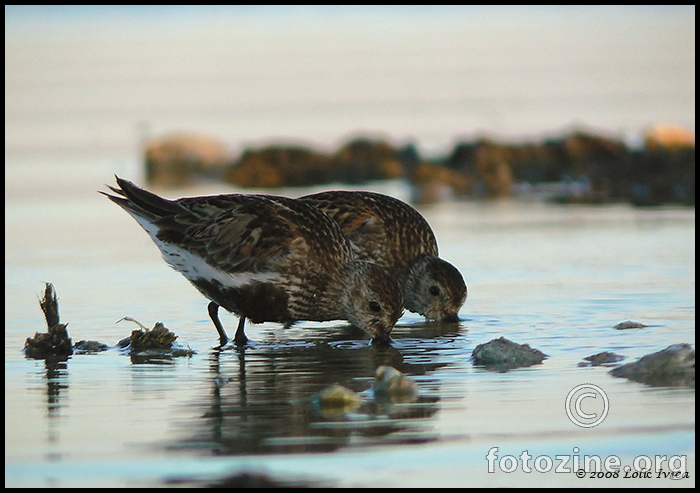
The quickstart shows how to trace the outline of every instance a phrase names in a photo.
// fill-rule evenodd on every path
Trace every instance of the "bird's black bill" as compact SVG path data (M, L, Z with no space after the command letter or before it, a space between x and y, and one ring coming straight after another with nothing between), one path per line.
M460 320L457 314L458 313L453 313L449 314L443 315L442 322L449 323L458 323Z
M378 336L374 337L371 341L371 345L373 346L377 346L382 347L391 346L392 339L391 338L388 334Z

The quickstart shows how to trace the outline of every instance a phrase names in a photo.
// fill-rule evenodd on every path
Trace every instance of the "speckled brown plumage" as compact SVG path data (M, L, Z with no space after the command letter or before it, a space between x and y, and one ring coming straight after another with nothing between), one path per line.
M356 258L348 239L334 221L324 213L309 204L284 197L250 194L233 194L168 200L140 188L129 181L116 177L119 187L109 187L116 195L103 193L133 216L157 244L166 262L181 273L210 301L209 313L219 333L222 345L228 340L218 317L218 306L239 315L240 320L235 339L237 343L245 343L244 325L246 317L256 324L268 321L290 323L300 320L322 321L340 319L347 320L366 331L376 340L385 340L401 314L403 306L401 289L382 267Z
M425 218L415 209L408 204L395 198L378 193L362 191L328 191L305 196L298 199L324 211L336 221L352 243L354 251L359 258L374 262L386 268L395 275L403 287L405 307L411 311L419 313L431 319L457 320L457 314L466 300L467 288L462 276L455 267L438 256L438 246L434 233Z

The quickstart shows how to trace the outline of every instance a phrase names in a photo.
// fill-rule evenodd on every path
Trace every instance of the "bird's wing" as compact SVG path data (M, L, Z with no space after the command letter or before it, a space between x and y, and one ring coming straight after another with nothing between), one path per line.
M259 272L276 271L292 258L306 257L309 252L309 244L297 225L280 211L280 205L263 197L249 195L230 200L226 206L218 209L209 209L204 217L200 214L172 218L180 224L178 229L183 234L177 239L181 246L199 255L209 264L225 272Z
M345 192L329 191L302 197L301 200L318 208L331 217L340 227L352 244L354 252L359 259L373 262L383 265L390 265L391 261L387 257L390 253L385 247L389 246L386 226L384 220L373 208L373 204L365 200L363 196L355 192Z

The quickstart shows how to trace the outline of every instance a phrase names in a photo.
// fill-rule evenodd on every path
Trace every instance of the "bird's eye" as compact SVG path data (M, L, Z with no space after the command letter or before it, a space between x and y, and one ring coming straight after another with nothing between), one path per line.
M374 312L379 312L381 311L381 307L379 303L375 301L371 301L369 304L370 309Z
M440 294L440 290L438 286L434 285L431 285L429 289L429 293L434 296L438 296Z

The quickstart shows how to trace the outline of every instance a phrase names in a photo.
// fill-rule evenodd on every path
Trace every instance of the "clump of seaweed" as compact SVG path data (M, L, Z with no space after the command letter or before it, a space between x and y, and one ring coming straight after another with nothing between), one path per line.
M67 324L61 324L60 322L57 296L54 287L51 283L46 283L44 296L40 301L41 308L44 313L48 329L47 333L42 333L36 332L34 338L30 337L26 339L24 349L26 358L41 359L45 359L50 358L63 361L67 360L69 356L73 354L72 342L67 331Z
M124 317L116 323L126 320L136 323L140 328L132 331L130 336L119 341L117 345L122 348L128 348L131 355L150 356L188 356L194 354L194 351L189 348L184 348L174 344L178 336L172 332L161 322L156 322L153 328L149 329L138 321L130 317Z

